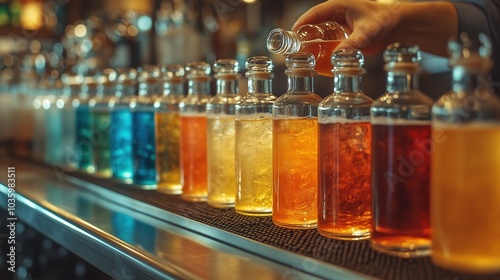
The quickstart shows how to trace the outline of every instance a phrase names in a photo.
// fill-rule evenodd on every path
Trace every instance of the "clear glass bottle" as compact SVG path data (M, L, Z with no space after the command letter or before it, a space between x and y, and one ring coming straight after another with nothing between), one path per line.
M426 255L430 253L429 189L430 155L422 151L421 144L430 141L430 128L431 108L434 101L413 87L414 77L419 68L420 52L418 46L405 46L397 43L387 47L384 53L385 67L387 74L387 91L373 103L371 110L372 138L372 185L373 207L373 230L370 241L372 248L381 252L402 257L413 257Z
M491 58L492 47L488 38L483 34L473 38L462 33L459 39L449 43L450 63L452 70L452 91L442 96L433 106L432 117L431 198L432 261L440 266L471 273L487 273L500 272L500 175L500 100L493 92L485 77L492 65Z
M273 29L269 34L267 38L267 48L271 53L282 54L290 54L300 52L308 52L314 55L316 62L315 68L320 75L327 76L332 76L330 59L333 51L338 46L340 42L348 37L348 30L344 27L333 21L328 21L314 25L307 24L300 27L295 31L289 31L279 28Z
M133 125L133 150L134 172L133 181L135 185L145 189L157 189L158 173L156 163L156 127L154 102L157 98L160 91L159 85L160 69L155 66L145 66L138 69L138 95L136 99L132 100L131 106Z
M94 175L105 178L109 178L112 176L111 161L110 136L111 126L111 111L116 102L116 97L115 97L117 73L114 69L104 69L102 73L98 74L96 78L98 84L96 94L96 96L89 99L89 105L90 109L93 144L93 158L95 170Z
M188 96L183 99L179 105L179 110L181 122L180 131L180 144L181 152L180 156L181 162L181 171L182 199L190 201L206 201L207 195L207 128L206 105L210 98L210 81L211 65L205 62L191 62L186 65L186 78L188 81Z
M63 95L55 102L61 111L62 125L62 149L63 153L62 160L62 165L67 168L73 169L77 169L76 142L76 113L72 103L77 98L82 86L83 76L78 74L70 73L62 74L61 80L63 83Z
M276 98L272 93L273 64L272 60L265 56L258 56L247 59L246 64L248 83L248 93L236 103L235 138L235 148L236 156L235 160L237 191L235 203L235 211L240 214L255 216L268 216L272 214L273 183L272 176L272 106Z
M136 98L137 90L137 73L136 69L130 68L118 69L117 85L115 93L116 101L111 113L111 122L110 145L112 177L117 180L126 183L132 183L134 171L133 152L133 127L131 105L136 103L132 101Z
M315 62L314 57L311 53L299 52L287 56L285 63L286 67L285 73L288 77L288 89L286 93L277 99L273 105L273 208L272 219L276 225L289 228L299 229L316 228L318 215L317 206L318 173L317 154L317 140L318 122L317 115L318 105L322 98L314 93L314 79L315 72L314 68Z
M180 65L172 64L161 68L162 76L163 95L155 101L157 133L156 135L157 149L157 164L159 175L158 190L170 194L178 194L182 193L182 187L180 181L180 127L179 104L184 98L184 67Z
M369 238L372 224L371 167L371 139L370 110L373 100L362 93L361 86L361 77L365 72L364 67L364 56L360 51L352 50L340 50L334 52L331 59L333 68L334 80L334 92L322 100L318 108L318 165L319 173L318 202L318 231L321 235L331 238L342 240L360 240Z
M93 154L92 150L93 146L93 142L90 109L88 102L91 98L95 97L97 89L97 84L96 77L92 76L85 76L83 82L82 89L77 98L72 101L74 107L76 112L76 156L78 169L87 173L94 173L95 169L93 162Z
M217 87L215 96L211 98L207 105L207 152L208 184L208 195L207 200L209 205L219 208L233 207L235 202L236 194L235 159L235 107L236 103L240 98L238 88L238 80L239 76L238 72L239 64L236 60L230 59L219 59L214 64L214 76L216 80Z

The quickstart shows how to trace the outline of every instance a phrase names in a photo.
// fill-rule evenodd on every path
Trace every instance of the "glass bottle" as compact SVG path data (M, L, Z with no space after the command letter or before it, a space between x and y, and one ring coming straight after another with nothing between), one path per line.
M156 130L154 102L157 98L157 94L159 91L159 83L160 69L155 66L146 66L139 69L138 74L138 95L136 99L132 100L131 106L133 126L133 150L134 172L133 181L135 185L145 189L157 189L158 175L156 163Z
M235 146L236 156L235 160L237 189L235 205L235 211L240 214L255 216L267 216L272 214L272 199L273 195L272 164L272 106L276 98L272 93L273 63L267 56L257 56L247 59L246 66L248 81L248 93L236 104L235 137Z
M387 47L384 53L385 67L387 74L387 91L373 103L371 110L372 138L372 183L373 209L373 231L370 239L372 248L381 252L402 257L413 257L426 255L430 253L429 189L430 156L422 150L421 144L430 141L430 123L432 100L421 92L413 88L414 76L419 69L420 51L418 46L405 46L397 43Z
M462 33L459 40L448 43L452 70L452 90L435 102L432 111L432 122L431 195L432 259L437 265L470 273L485 273L500 272L500 175L500 100L493 92L485 77L492 65L490 58L493 49L489 40L483 33L473 39Z
M61 149L62 143L62 119L61 112L56 103L62 92L60 84L57 85L55 80L50 80L45 77L43 84L43 91L47 91L42 103L42 107L44 110L44 125L45 130L44 135L45 135L44 162L53 165L58 164L61 162L63 155L63 149Z
M360 51L352 50L340 50L333 53L332 60L334 79L334 92L321 101L318 108L318 140L318 167L319 171L318 206L318 231L322 236L343 240L360 240L369 238L371 229L372 217L371 178L371 139L370 110L373 100L363 94L361 87L361 76L366 72L363 68L364 62L364 56Z
M93 162L93 151L92 153L93 144L90 108L88 102L90 99L96 95L97 85L96 77L92 76L85 76L83 82L82 89L78 97L72 102L76 112L76 156L78 169L87 173L93 173L95 169Z
M210 98L210 81L211 65L205 62L191 62L186 65L186 78L188 81L188 96L183 99L179 105L179 110L181 122L180 131L180 144L181 152L180 156L181 162L181 171L182 199L190 201L206 201L207 197L207 128L206 105Z
M109 178L112 176L111 161L110 136L111 126L111 111L116 101L115 95L117 74L115 70L111 69L106 69L96 77L98 83L96 96L90 99L89 102L92 124L91 122L93 143L93 158L95 170L94 175L105 178Z
M209 205L219 208L233 207L236 196L235 157L235 104L240 98L238 91L238 80L239 76L238 72L239 64L236 60L230 59L219 59L214 64L214 76L216 79L217 88L215 96L211 98L207 105L207 157L208 179L208 195L207 200Z
M162 75L163 95L155 101L157 133L156 135L157 149L157 164L159 175L158 189L163 192L170 194L179 194L183 191L180 181L180 153L179 149L180 131L179 103L184 99L184 68L180 65L171 64L166 66L161 69Z
M316 62L315 68L320 75L332 77L330 60L333 51L338 46L340 42L348 37L348 30L334 21L328 21L314 25L307 24L300 27L295 31L289 31L279 28L273 29L269 34L267 38L267 48L271 53L282 54L290 54L300 52L308 52L314 55Z
M77 98L82 86L83 76L78 74L71 73L67 73L62 75L61 79L63 83L63 94L56 102L61 111L62 125L62 148L63 152L62 163L66 168L75 169L77 168L76 146L76 113L72 103Z
M133 131L131 105L136 103L132 101L136 98L137 86L137 71L131 67L118 70L117 85L115 93L116 98L116 102L111 113L111 128L110 139L111 161L112 177L117 180L126 183L132 183L134 171L133 152Z
M314 67L315 63L314 56L309 53L299 52L287 56L285 62L286 68L285 73L288 77L288 89L286 93L277 99L273 105L273 208L272 219L276 225L289 228L299 229L316 228L318 215L317 206L318 173L317 154L317 133L318 129L317 108L322 98L314 93L314 85L313 78L315 74Z

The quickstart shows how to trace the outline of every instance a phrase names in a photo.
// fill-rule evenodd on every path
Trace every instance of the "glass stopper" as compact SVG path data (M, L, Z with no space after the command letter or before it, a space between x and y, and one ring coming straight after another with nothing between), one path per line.
M421 59L421 53L419 47L416 45L407 46L399 43L395 43L388 46L384 52L383 56L386 64L397 63L418 63Z
M364 65L364 56L360 51L351 49L343 49L336 51L332 54L331 61L333 67L333 71L340 70L344 68L353 68L362 69Z
M211 67L209 63L205 62L191 62L187 64L185 70L187 79L188 78L196 77L209 76L211 73Z
M220 75L221 74L237 74L239 70L239 62L233 59L218 59L214 64L214 72Z
M315 66L315 57L311 53L305 52L297 52L299 53L290 54L286 56L285 64L287 68L292 69L313 69Z
M264 72L268 73L272 72L272 71L274 67L273 61L268 57L264 56L254 56L256 57L252 57L248 58L245 64L245 67L247 71L247 75L251 74L255 72Z

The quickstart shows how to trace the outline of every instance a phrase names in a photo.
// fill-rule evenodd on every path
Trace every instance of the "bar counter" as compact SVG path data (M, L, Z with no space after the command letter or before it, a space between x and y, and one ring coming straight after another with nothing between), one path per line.
M7 173L8 167L15 167L15 217L24 222L114 278L119 279L444 279L448 280L481 279L500 279L500 274L488 275L471 275L439 268L432 264L429 257L409 259L398 258L378 253L370 248L368 241L337 241L320 236L315 229L305 230L294 230L277 227L272 222L271 217L252 217L236 214L233 209L214 209L207 204L183 201L179 196L164 194L158 191L141 190L107 179L101 179L77 172L71 172L56 166L50 166L11 156L4 156L1 161L0 184L1 211L7 211Z

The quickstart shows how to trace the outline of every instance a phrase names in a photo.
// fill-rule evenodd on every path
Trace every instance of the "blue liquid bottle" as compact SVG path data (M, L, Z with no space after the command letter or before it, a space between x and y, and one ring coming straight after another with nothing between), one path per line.
M146 189L157 189L158 175L156 164L156 148L155 129L156 131L154 100L157 98L155 94L159 91L159 81L160 71L158 67L148 66L139 69L138 84L139 82L138 97L131 104L133 124L133 148L134 170L134 184Z
M93 154L92 150L93 142L90 109L88 103L89 99L95 96L97 88L97 83L95 77L91 76L86 76L84 79L82 89L77 99L72 100L76 113L76 156L77 168L82 171L88 173L93 173L95 169L93 162Z
M136 95L137 87L137 71L134 69L124 69L119 72L117 80L117 85L115 93L116 101L111 114L110 144L112 177L120 181L127 183L132 183L134 171L133 152L132 123L132 115L130 106Z

